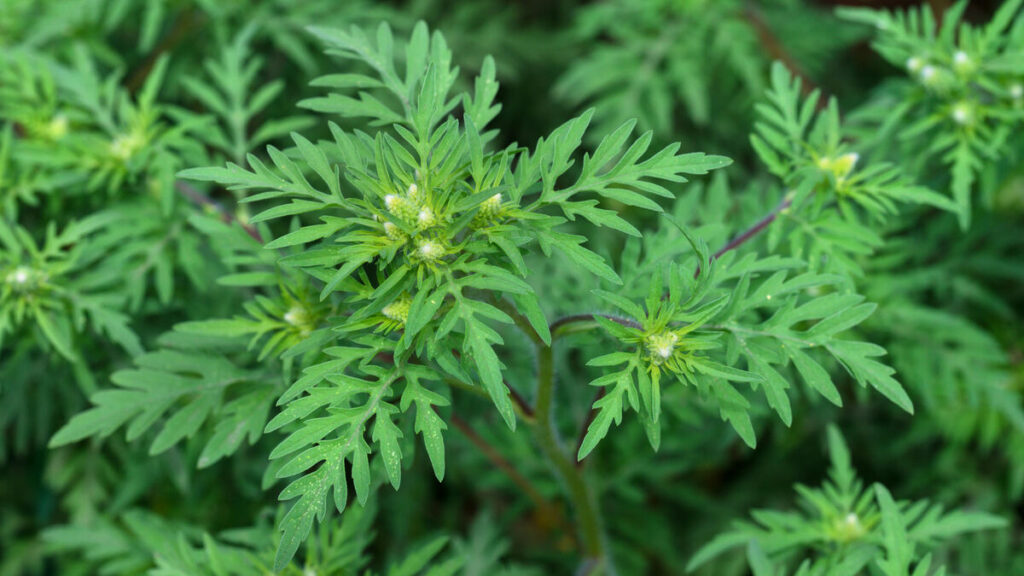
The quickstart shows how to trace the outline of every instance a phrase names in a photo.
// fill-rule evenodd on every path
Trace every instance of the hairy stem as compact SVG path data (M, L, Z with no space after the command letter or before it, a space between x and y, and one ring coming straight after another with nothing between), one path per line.
M564 317L563 317L550 324L550 331L553 338L569 333L587 329L591 326L579 326L583 324L597 325L595 320L598 316L624 326L640 329L642 326L634 320L617 316L606 314L578 314Z
M602 531L600 516L594 496L581 470L577 468L571 456L565 452L554 423L553 414L554 392L554 369L553 348L539 343L537 347L538 355L538 384L535 414L536 418L535 427L536 437L543 453L554 469L565 487L574 509L579 535L585 556L584 563L598 567L604 567L606 574L613 574Z
M768 214L745 231L734 238L719 250L715 252L711 259L714 260L719 258L728 252L740 246L757 235L769 226L785 210L791 206L792 202L792 197L788 194L783 197L781 202Z

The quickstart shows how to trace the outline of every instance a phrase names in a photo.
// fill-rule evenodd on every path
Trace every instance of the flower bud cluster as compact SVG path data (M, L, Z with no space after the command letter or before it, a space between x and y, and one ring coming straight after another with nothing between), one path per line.
M389 304L382 309L382 314L388 319L392 321L403 325L407 322L411 306L411 299L406 295Z
M822 171L830 174L835 178L837 191L843 189L847 179L854 169L859 159L859 154L852 152L835 157L823 156L818 160L817 165Z
M426 238L422 238L417 241L414 256L417 259L427 263L436 262L444 258L449 253L449 249L441 240Z
M655 366L660 365L670 360L674 354L680 337L674 332L670 331L664 331L648 336L645 341L645 346L650 360Z
M69 132L69 122L67 117L63 114L56 114L47 122L42 123L33 130L34 135L50 141L57 141L62 139Z
M480 204L478 211L473 220L474 227L481 227L492 223L496 220L501 217L503 211L502 204L503 199L501 193L496 193Z
M145 136L136 132L131 132L126 134L122 134L116 137L111 141L109 150L111 155L117 160L122 162L126 162L132 158L136 153L146 146L147 142Z
M953 70L960 76L968 76L975 71L976 65L974 61L965 51L958 51L954 53L952 61Z
M962 100L953 105L950 112L950 116L956 124L966 127L973 125L976 119L976 106L972 103L966 100Z
M842 543L847 544L860 539L867 534L867 529L863 524L859 516L855 512L851 512L843 517L835 519L830 527L829 534L833 540Z
M412 182L404 194L389 194L384 197L384 206L388 213L405 224L419 232L428 230L440 224L441 219L430 205L429 198L416 184ZM382 225L385 233L389 239L403 241L409 239L394 223L386 222Z
M284 314L283 319L286 323L298 330L301 335L306 336L310 334L315 327L316 321L313 314L304 307L298 304L293 304L291 308Z
M950 87L954 80L954 76L951 71L937 64L930 62L926 57L914 56L907 60L906 67L911 76L915 78L925 87L933 91L943 91ZM954 56L954 66L961 75L960 69L966 70L968 66L973 66L969 59L965 60L966 54L960 60L959 69L956 65L957 60Z
M34 290L40 283L43 279L41 273L31 268L24 266L18 266L7 273L4 277L4 282L16 292L28 292Z

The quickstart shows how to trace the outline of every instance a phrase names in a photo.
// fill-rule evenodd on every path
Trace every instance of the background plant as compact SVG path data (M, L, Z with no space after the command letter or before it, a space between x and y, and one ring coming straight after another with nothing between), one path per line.
M1024 450L1018 306L1021 297L1019 85L1024 24L1020 2L867 11L798 2L492 3L171 2L13 2L0 6L0 280L0 462L0 574L135 574L368 573L395 574L679 573L686 567L707 574L1014 574L1018 571ZM792 484L821 484L826 437L832 466L822 489L798 488L806 514L763 511L790 507Z

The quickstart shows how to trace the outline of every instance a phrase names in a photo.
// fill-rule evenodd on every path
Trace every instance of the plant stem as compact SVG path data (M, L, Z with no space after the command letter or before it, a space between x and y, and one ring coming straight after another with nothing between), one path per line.
M710 259L716 260L728 252L738 247L758 234L770 225L782 212L790 207L792 203L792 196L787 194L773 210L752 226L729 242L715 253Z
M637 322L627 318L606 314L578 314L561 318L551 323L550 330L553 339L562 334L578 331L587 327L573 329L571 325L580 324L588 324L597 325L595 318L601 317L626 327L641 329L643 327Z
M160 56L170 51L181 42L187 39L189 35L189 29L195 27L201 19L191 10L186 10L178 18L172 30L163 38L158 46L148 55L140 68L135 71L125 83L126 88L133 93L142 87Z
M533 409L516 389L511 386L508 382L503 380L510 394L516 414L528 424L532 424L534 417ZM446 377L444 380L450 387L464 391L489 400L490 396L483 388L465 383L454 378Z
M219 203L205 195L192 186L179 180L175 182L175 189L187 199L194 204L207 209L216 213L221 217L222 221L229 225L236 222L243 228L248 235L257 241L263 244L263 241L258 231L253 225L242 222L232 215Z
M763 49L772 59L780 61L796 76L801 80L801 88L804 96L817 89L815 82L811 79L803 68L789 52L764 19L763 15L754 2L747 2L744 11L744 15L756 33ZM820 111L826 107L827 98L820 98L816 106Z
M521 474L497 449L482 437L465 421L453 413L449 420L473 445L479 449L487 459L507 476L524 492L538 510L547 510L550 506L543 496L526 477Z
M579 535L585 556L584 563L592 563L599 569L603 567L605 574L614 574L606 548L597 504L591 489L587 483L582 471L577 468L571 456L565 452L555 426L553 418L554 383L554 369L553 348L538 343L538 385L535 412L535 431L538 442L543 453L555 470L565 487L574 509Z

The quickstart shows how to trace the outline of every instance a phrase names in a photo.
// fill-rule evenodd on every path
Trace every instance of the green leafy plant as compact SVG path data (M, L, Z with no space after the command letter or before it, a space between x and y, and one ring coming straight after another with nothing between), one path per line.
M0 25L0 451L5 480L0 496L0 573L201 574L672 574L688 569L721 576L836 575L920 576L981 570L1009 574L1021 562L1019 505L1024 494L1024 373L1020 368L1020 140L1013 84L1021 82L1021 1L1005 2L989 15L964 3L896 12L840 8L843 23L809 2L613 2L505 10L433 2L351 3L89 1L76 13L44 0L35 12L19 1L1 7L16 25ZM858 23L876 26L875 51L911 76L852 59L847 47L865 34ZM800 512L755 511L750 522L725 524L748 509L787 501L796 482ZM832 468L820 489L803 486L822 469L814 445L827 436ZM841 427L866 475L886 482L868 487L857 477Z
M975 27L960 21L968 3L960 1L944 16L941 27L937 27L935 13L927 6L897 14L859 9L844 10L840 13L849 19L870 24L881 32L873 47L890 63L906 68L908 78L891 91L886 103L870 107L864 112L880 130L875 135L880 141L908 142L914 149L926 151L907 164L922 172L935 162L946 169L962 227L969 223L973 187L980 174L994 166L1007 153L1014 128L1021 121L1024 98L1020 57L1024 44L1024 33L1018 16L1022 3L1013 1L1004 3L986 27ZM881 145L878 150L885 154L889 146ZM989 204L993 199L982 196Z
M802 511L789 513L761 510L752 513L754 521L737 524L734 529L717 537L695 555L687 569L692 570L732 548L746 546L749 560L758 574L792 574L784 566L800 563L796 574L860 574L869 565L876 565L881 573L890 576L928 573L934 567L931 555L921 552L945 540L973 531L988 530L1005 526L1005 519L978 512L943 512L941 506L932 506L927 501L895 503L888 489L878 483L868 489L852 467L851 455L842 437L834 427L827 430L831 464L826 483L818 489L797 485Z

